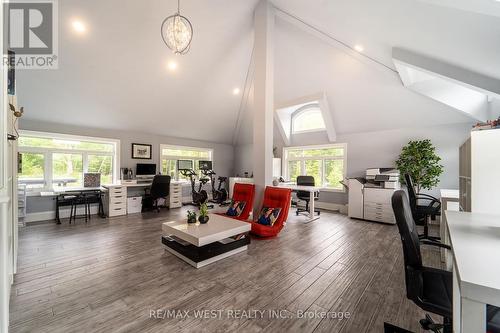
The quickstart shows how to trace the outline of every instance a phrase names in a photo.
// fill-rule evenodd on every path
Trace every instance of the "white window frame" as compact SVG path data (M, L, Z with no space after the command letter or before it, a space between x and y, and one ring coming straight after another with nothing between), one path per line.
M200 147L185 146L166 144L160 144L160 161L159 163L160 167L160 171L163 171L162 167L163 159L174 160L193 160L195 164L199 161L203 161L208 160L213 162L214 149L210 148ZM208 159L206 158L191 157L171 155L163 155L163 149L187 150L196 151L206 151L209 155ZM174 180L179 180L179 172L176 164Z
M305 161L310 160L322 160L321 171L321 177L324 181L325 167L325 160L343 160L343 178L347 177L346 176L347 170L347 143L335 143L337 144L316 145L283 147L283 158L284 162L282 165L282 172L284 176L285 174L285 179L289 179L288 168L288 161L301 161L301 174L305 174ZM322 156L300 157L288 157L288 152L292 150L306 150L327 149L331 149L342 148L344 152L343 156ZM322 191L345 193L345 189L343 186L341 189L333 188L326 188ZM323 184L319 185L323 187Z
M88 155L112 156L112 182L115 183L119 180L120 160L120 140L114 139L85 136L35 131L23 130L19 131L21 137L26 136L30 137L56 139L57 140L80 141L98 143L113 144L113 152L107 152L87 150L78 150L54 148L30 147L23 147L19 145L18 149L19 153L27 153L44 154L44 184L43 188L36 188L29 191L33 192L40 192L46 190L51 190L54 186L53 182L52 157L54 153L78 154L82 154L82 161L83 173L88 172Z
M290 130L292 135L297 134L310 133L319 132L323 132L327 131L325 119L324 119L322 110L321 109L319 104L313 103L312 104L308 104L299 108L291 115L291 120L290 124L291 128ZM310 111L314 111L319 113L323 119L324 127L322 128L318 128L306 130L295 130L295 124L296 118L304 114L305 113L312 112Z

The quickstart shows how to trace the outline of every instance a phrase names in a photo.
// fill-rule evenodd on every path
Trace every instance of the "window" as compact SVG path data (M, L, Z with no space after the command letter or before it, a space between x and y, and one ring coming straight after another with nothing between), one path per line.
M345 176L346 158L346 144L336 144L334 145L302 147L292 147L284 149L285 169L285 174L288 179L295 182L298 175L309 175L314 177L316 185L328 188L333 190L343 191L344 189L341 183Z
M318 131L322 131L326 130L326 128L322 113L320 109L318 104L311 104L303 107L296 111L292 116L292 134Z
M213 149L191 147L160 145L161 173L166 175L170 175L173 179L180 180L189 180L188 178L181 175L177 169L177 160L193 160L194 169L199 178L201 176L199 168L199 160L205 160L212 161Z
M18 179L20 183L25 183L28 189L49 189L56 184L69 187L83 187L83 174L87 172L101 173L101 184L107 184L112 183L118 179L119 140L92 138L50 133L22 131L19 140L19 150L20 156L19 175Z
M44 176L45 162L45 155L40 153L20 153L19 164L19 170L18 177L20 181L28 185L28 187L35 188L43 188L45 175Z

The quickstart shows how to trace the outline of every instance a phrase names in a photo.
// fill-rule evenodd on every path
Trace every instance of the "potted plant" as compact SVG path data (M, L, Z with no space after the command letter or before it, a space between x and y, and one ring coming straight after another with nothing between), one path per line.
M426 139L427 140L411 141L405 146L403 148L398 160L396 161L396 165L401 175L402 182L404 183L404 175L409 174L413 181L416 193L420 193L421 189L425 189L429 190L436 186L439 182L439 178L443 171L443 167L440 163L441 159L435 152L435 148L430 140Z
M190 223L196 223L197 217L196 212L192 211L189 211L188 209L187 214L187 222Z
M207 223L209 219L208 212L208 208L206 203L204 203L200 205L200 210L199 214L198 221L203 224Z

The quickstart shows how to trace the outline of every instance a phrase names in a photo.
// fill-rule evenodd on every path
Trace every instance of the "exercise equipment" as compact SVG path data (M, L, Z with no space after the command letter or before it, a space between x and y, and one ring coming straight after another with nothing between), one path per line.
M193 160L178 160L177 163L178 170L184 177L188 177L190 179L192 195L192 202L187 204L188 205L200 206L202 204L208 202L208 195L206 191L201 188L210 180L207 178L203 178L199 179L199 185L197 191L195 186L197 174L193 169ZM206 205L210 208L213 208L213 205Z
M199 168L203 175L209 178L211 182L212 194L212 198L211 202L217 203L221 206L230 204L227 201L228 197L228 193L225 187L227 181L227 177L219 176L217 179L219 183L216 189L216 172L212 168L212 161L199 161Z

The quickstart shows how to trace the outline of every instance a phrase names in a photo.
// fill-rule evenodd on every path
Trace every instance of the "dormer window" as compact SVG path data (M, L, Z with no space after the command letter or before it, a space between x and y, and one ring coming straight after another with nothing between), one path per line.
M302 107L298 110L292 115L292 134L304 133L308 132L325 131L326 129L325 122L320 108L318 104L311 104Z
M284 104L276 109L274 116L276 124L283 139L285 146L291 146L300 142L303 137L313 133L318 133L322 135L326 133L329 142L336 142L336 133L331 111L330 111L327 98L324 92L316 95L301 98Z

